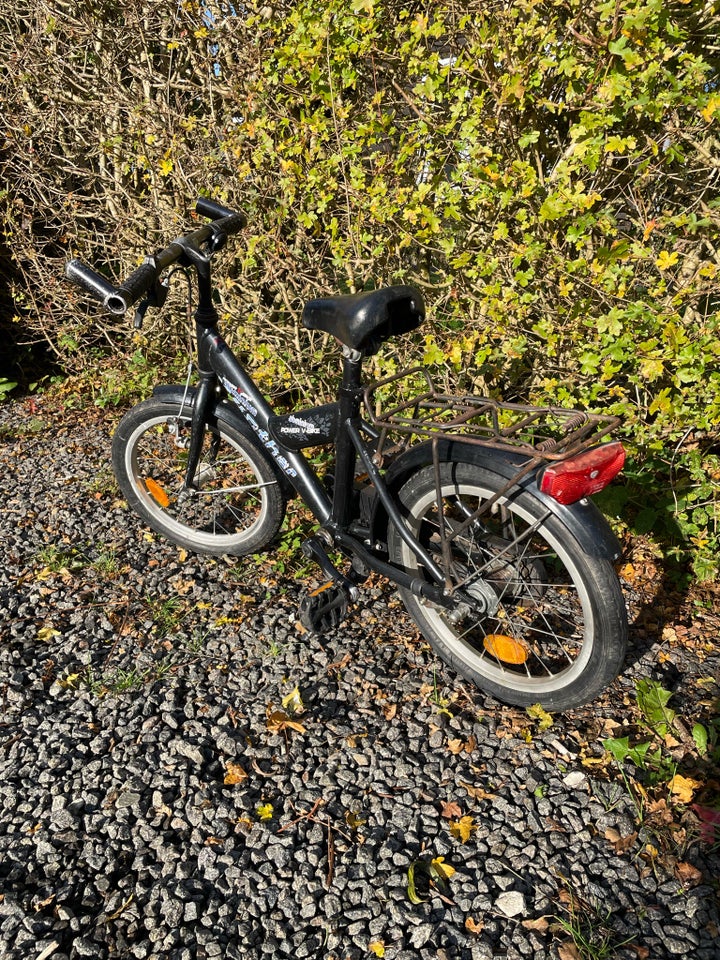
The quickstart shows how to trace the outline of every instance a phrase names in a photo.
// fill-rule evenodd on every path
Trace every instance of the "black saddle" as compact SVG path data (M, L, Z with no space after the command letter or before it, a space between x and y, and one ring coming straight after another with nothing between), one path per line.
M334 336L344 344L367 355L375 353L383 342L392 337L416 329L424 319L425 309L422 294L412 286L393 286L358 294L316 299L307 303L304 308L302 318L305 327L312 330L321 330Z

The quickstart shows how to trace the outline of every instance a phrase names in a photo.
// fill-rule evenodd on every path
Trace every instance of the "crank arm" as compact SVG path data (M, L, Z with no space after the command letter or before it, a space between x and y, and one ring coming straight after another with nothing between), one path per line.
M324 546L318 537L311 537L302 543L302 553L317 563L328 578L338 584L342 589L346 591L353 601L357 600L359 596L358 586L336 568L328 556Z

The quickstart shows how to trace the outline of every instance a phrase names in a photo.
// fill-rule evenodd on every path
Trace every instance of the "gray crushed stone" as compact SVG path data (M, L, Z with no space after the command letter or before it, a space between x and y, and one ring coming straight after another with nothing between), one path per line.
M107 466L112 417L69 411L60 416L21 402L0 407L0 526L4 558L0 574L0 949L1 958L283 958L365 959L383 944L387 960L468 960L553 957L566 939L555 918L567 918L567 890L603 919L617 945L629 939L655 960L681 956L712 960L718 956L718 854L692 841L682 855L703 877L691 888L642 854L652 837L641 831L620 854L605 837L607 829L627 838L638 829L628 792L582 767L570 732L603 716L622 721L622 679L607 699L540 733L524 713L500 706L446 671L422 642L391 591L380 583L366 590L361 610L324 640L301 634L295 617L301 586L262 564L194 557L149 534L119 500ZM457 872L419 904L408 897L408 869L440 857ZM302 730L268 728L268 716L297 685L303 699ZM472 818L467 842L451 834L449 821ZM229 771L240 768L239 783L225 783Z

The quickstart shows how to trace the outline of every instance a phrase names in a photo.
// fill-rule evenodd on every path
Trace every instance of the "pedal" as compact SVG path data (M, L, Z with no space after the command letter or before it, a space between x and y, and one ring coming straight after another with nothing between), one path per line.
M326 583L318 589L308 594L301 600L299 608L299 618L302 625L310 632L322 634L338 627L346 617L349 604L349 596L343 587L331 580Z

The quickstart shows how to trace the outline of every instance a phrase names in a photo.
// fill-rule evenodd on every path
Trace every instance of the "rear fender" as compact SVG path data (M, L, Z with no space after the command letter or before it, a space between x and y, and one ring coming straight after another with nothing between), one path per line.
M251 443L257 452L272 469L281 487L286 500L294 498L297 493L274 461L267 453L255 434L236 407L227 400L218 397L211 407L208 418L209 425L213 426L220 422L225 424L235 430ZM153 396L171 403L184 404L184 409L190 414L194 406L197 391L195 387L186 388L184 384L159 386L153 389Z
M563 505L540 491L536 481L537 469L522 478L505 496L512 497L514 492L526 491L547 508L568 530L588 556L615 561L621 554L620 545L604 516L591 500L585 499L570 505ZM438 446L440 461L475 464L496 475L505 483L512 480L528 459L522 455L458 441L440 440ZM432 442L425 442L413 447L396 459L387 470L385 481L394 497L412 474L433 463ZM388 517L378 498L373 518L372 529L373 542L387 540Z

